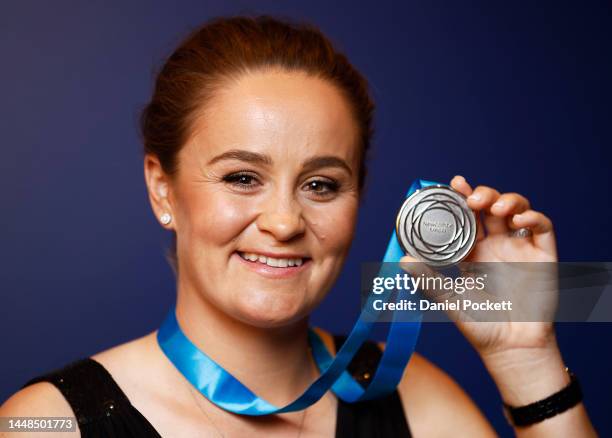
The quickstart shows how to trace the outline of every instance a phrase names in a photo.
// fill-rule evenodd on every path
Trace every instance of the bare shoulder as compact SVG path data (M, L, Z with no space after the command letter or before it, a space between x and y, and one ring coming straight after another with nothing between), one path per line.
M151 358L152 347L155 342L155 331L146 335L115 346L103 351L96 353L90 357L103 365L109 370L116 372L110 374L117 374L122 368L127 370L129 365L137 365L147 361Z
M50 416L67 417L74 417L74 413L70 405L58 388L49 382L38 382L30 385L16 392L0 406L0 417L46 417ZM147 367L135 367L129 365L141 365L145 363L151 363L149 359L153 335L152 334L112 347L90 357L102 364L111 374L115 380L121 382L120 386L136 398L143 392L133 390L138 384L137 376L143 375L142 371L139 373L127 374L135 369L151 369ZM53 433L54 436L79 437L78 427L76 432ZM19 437L39 436L25 432L20 432ZM0 438L15 435L0 432Z
M152 399L161 397L161 394L173 394L172 385L176 385L174 381L169 382L168 375L173 375L171 367L164 359L156 340L156 331L144 336L116 346L91 356L91 358L103 365L133 405L145 408L150 404ZM150 384L156 382L155 386Z
M74 412L59 390L53 384L46 382L40 382L28 386L15 393L0 406L0 417L46 417L50 416L65 417L74 417ZM57 432L52 435L59 437L78 437L80 434L77 427L77 430L73 432ZM28 437L39 436L38 434L23 432L19 432L20 437ZM17 434L0 433L0 437L9 437Z
M106 369L133 406L145 416L157 430L172 430L171 426L176 423L176 418L193 402L188 389L184 384L184 379L162 352L157 342L157 332L155 331L144 336L114 347L91 356ZM183 392L176 388L185 388Z
M430 437L441 436L492 437L497 436L487 419L465 391L445 372L423 356L415 352L409 362L398 388L402 399L402 403L412 431L415 436L426 436Z

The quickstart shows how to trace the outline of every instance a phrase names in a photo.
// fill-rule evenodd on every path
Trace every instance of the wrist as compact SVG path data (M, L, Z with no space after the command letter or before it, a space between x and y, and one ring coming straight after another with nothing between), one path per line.
M495 353L483 357L484 363L497 386L504 403L513 406L523 406L542 399L560 390L569 384L570 380L558 348L555 344L541 348L524 348Z
M503 408L504 414L511 425L515 427L525 427L535 425L555 416L563 413L572 408L582 401L582 392L577 377L570 371L566 368L570 382L567 386L543 399L527 405L517 407L504 404Z

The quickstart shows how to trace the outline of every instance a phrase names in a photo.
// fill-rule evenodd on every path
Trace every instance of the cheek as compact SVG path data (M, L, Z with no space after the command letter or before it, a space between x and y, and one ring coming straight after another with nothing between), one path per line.
M351 199L335 205L315 207L308 210L307 220L312 231L315 237L318 241L318 249L328 255L333 255L342 254L348 251L353 237L356 223L357 211L357 204L356 200Z
M189 209L186 213L186 220L188 227L188 240L199 245L212 245L217 246L229 243L237 237L240 233L252 220L250 212L251 208L250 203L240 199L220 193L214 193L198 198L197 202L187 202Z

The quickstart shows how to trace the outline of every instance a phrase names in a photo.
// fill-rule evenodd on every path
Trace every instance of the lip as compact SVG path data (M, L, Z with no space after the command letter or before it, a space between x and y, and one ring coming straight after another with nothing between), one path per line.
M242 249L237 252L246 253L251 253L268 257L277 258L294 258L292 259L300 258L305 260L310 258L304 254L296 253L284 253L278 254L256 250L246 249Z
M263 263L246 260L236 252L234 252L231 257L235 258L247 268L252 271L257 273L267 278L276 279L280 279L289 278L297 275L310 267L311 259L305 258L302 264L303 265L290 267L275 267L269 266ZM284 256L281 258L298 258L301 256L294 256L292 257ZM267 254L259 252L258 254L267 255ZM270 257L274 257L273 255L269 255Z

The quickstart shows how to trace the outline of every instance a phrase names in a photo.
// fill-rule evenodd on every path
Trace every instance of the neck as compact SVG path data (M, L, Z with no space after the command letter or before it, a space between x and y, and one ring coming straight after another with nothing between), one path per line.
M308 322L307 318L279 328L262 328L249 325L228 316L209 302L199 294L179 287L176 312L179 326L192 343L256 394L267 401L278 406L291 402L304 391L317 375L308 347Z

